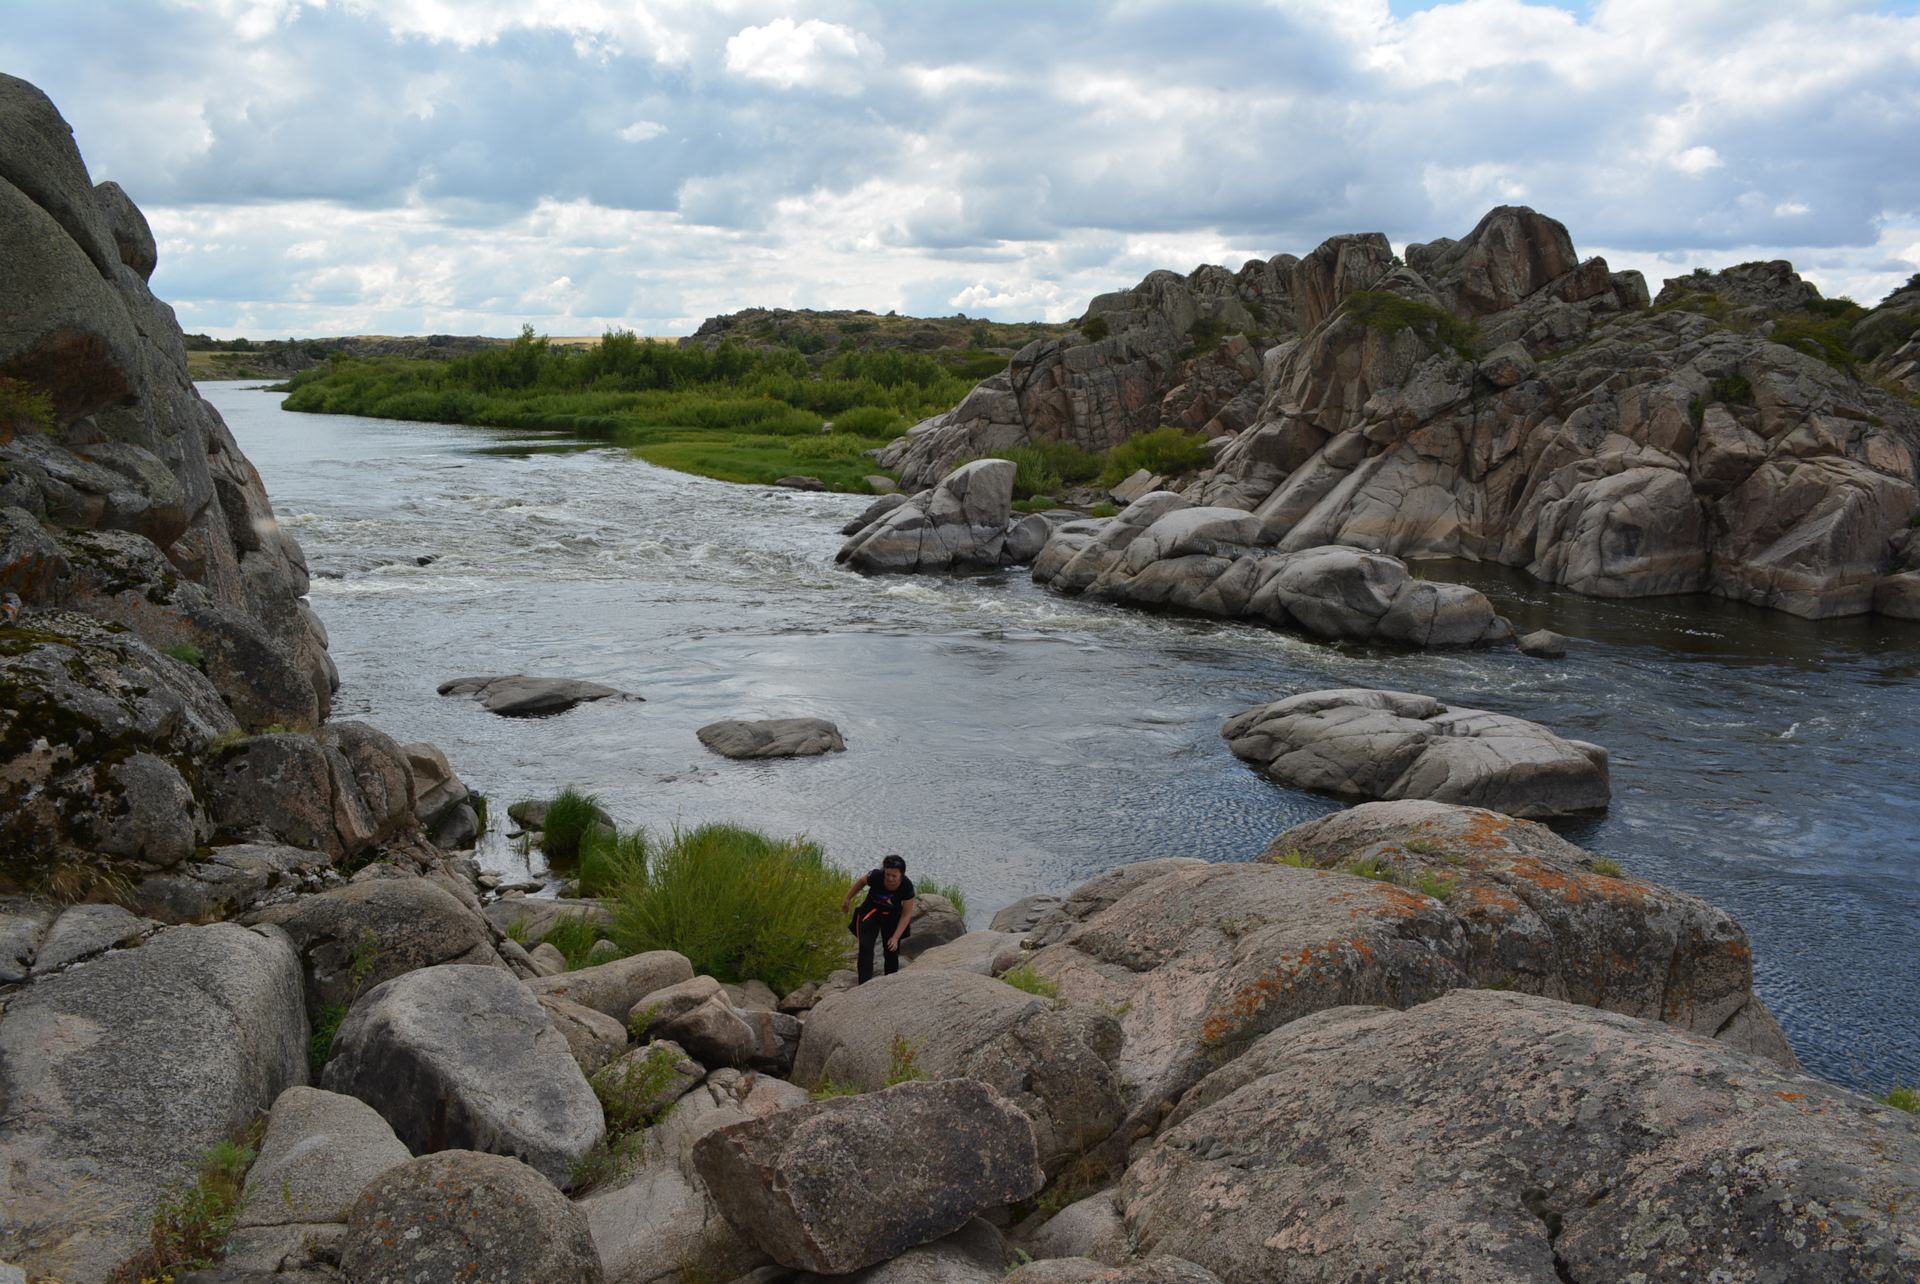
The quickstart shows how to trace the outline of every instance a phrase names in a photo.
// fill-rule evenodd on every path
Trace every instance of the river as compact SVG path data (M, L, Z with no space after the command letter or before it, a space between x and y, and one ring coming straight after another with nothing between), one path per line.
M1252 704L1323 686L1391 686L1528 718L1610 749L1614 800L1606 816L1556 827L1639 876L1691 891L1734 912L1754 940L1757 986L1810 1071L1872 1090L1920 1081L1920 686L1920 625L1871 618L1813 622L1708 598L1602 602L1541 585L1507 568L1443 563L1428 574L1477 584L1518 624L1553 626L1573 639L1566 661L1542 663L1511 650L1418 654L1329 646L1247 625L1152 614L1052 596L1019 571L973 578L863 578L834 567L840 527L866 499L735 486L658 469L615 450L503 431L281 412L279 395L232 383L201 385L263 476L280 518L303 543L342 682L334 716L369 720L402 740L432 740L496 807L572 784L597 793L620 822L663 830L722 818L820 840L837 862L858 871L899 850L915 875L959 885L976 928L998 907L1033 892L1059 892L1118 864L1166 854L1247 860L1285 826L1335 810L1336 802L1276 785L1232 758L1217 731L1225 717ZM517 672L598 680L646 699L585 705L557 718L512 721L434 691L452 676ZM841 726L849 751L806 760L737 764L706 752L693 732L711 720L820 715ZM517 860L497 828L482 847L483 863L512 870Z

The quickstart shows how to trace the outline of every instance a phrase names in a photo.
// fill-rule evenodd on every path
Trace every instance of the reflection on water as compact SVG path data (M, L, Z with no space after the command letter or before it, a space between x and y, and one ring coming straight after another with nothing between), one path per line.
M204 384L265 478L279 513L303 541L343 682L336 716L368 718L398 737L440 743L467 781L503 804L572 783L599 793L623 823L668 827L724 818L813 836L855 870L887 851L904 851L913 870L963 887L977 927L1000 905L1036 891L1059 891L1122 862L1169 854L1243 860L1286 826L1335 809L1333 801L1276 786L1231 758L1217 728L1233 711L1300 690L1339 685L1393 686L1535 719L1611 750L1615 802L1608 815L1561 829L1637 873L1725 905L1754 936L1760 987L1811 1070L1872 1087L1920 1080L1920 1035L1911 1016L1920 988L1920 812L1912 762L1920 737L1920 626L1876 619L1810 622L1707 598L1595 601L1540 585L1507 568L1449 562L1428 573L1478 584L1521 626L1551 626L1574 639L1567 660L1549 664L1506 651L1420 655L1326 646L1251 626L1144 613L1050 596L1019 572L964 579L866 579L834 568L837 530L863 499L732 486L659 470L613 450L475 429L281 413L275 394ZM450 676L511 672L587 678L643 695L647 703L587 705L555 719L512 721L433 693ZM692 732L716 719L812 715L838 722L849 752L803 761L737 764L705 752ZM484 853L493 867L524 869L497 832Z

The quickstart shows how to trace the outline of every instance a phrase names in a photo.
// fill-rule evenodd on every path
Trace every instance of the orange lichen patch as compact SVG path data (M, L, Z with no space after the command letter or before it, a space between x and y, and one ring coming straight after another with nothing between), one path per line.
M1776 1095L1784 1100L1802 1100L1805 1094L1794 1092L1777 1091Z
M1267 1005L1294 991L1304 983L1318 986L1330 979L1323 968L1338 962L1343 972L1352 967L1344 952L1351 951L1370 961L1371 952L1366 941L1344 939L1321 946L1304 948L1282 959L1272 972L1241 988L1214 1009L1201 1028L1201 1044L1207 1047L1217 1047L1235 1037L1249 1025Z
M1576 904L1589 899L1638 908L1651 908L1657 903L1645 886L1619 878L1611 878L1580 871L1570 873L1557 868L1535 857L1517 856L1510 867L1515 877L1525 880L1569 904Z

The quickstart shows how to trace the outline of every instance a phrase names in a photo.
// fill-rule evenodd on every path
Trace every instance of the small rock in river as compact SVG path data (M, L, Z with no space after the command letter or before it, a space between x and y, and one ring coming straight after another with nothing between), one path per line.
M829 751L845 751L845 744L836 725L826 720L811 718L794 718L747 722L726 720L700 728L696 734L709 749L731 758L764 758L818 755Z
M503 716L532 717L565 712L580 703L613 698L639 702L642 698L596 683L566 679L537 678L524 675L490 675L455 679L442 684L437 689L442 696L465 696L478 700L490 711Z
M1538 658L1559 659L1566 655L1566 637L1544 628L1521 636L1516 642L1521 653Z

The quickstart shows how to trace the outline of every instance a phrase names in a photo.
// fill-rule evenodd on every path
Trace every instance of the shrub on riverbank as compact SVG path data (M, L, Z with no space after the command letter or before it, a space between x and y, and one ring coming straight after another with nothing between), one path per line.
M780 839L736 825L712 824L674 833L671 841L651 854L644 877L621 885L616 894L611 939L630 953L661 949L677 950L690 960L696 973L734 982L758 978L782 994L843 966L853 944L840 906L852 875L828 863L820 846L803 838Z

